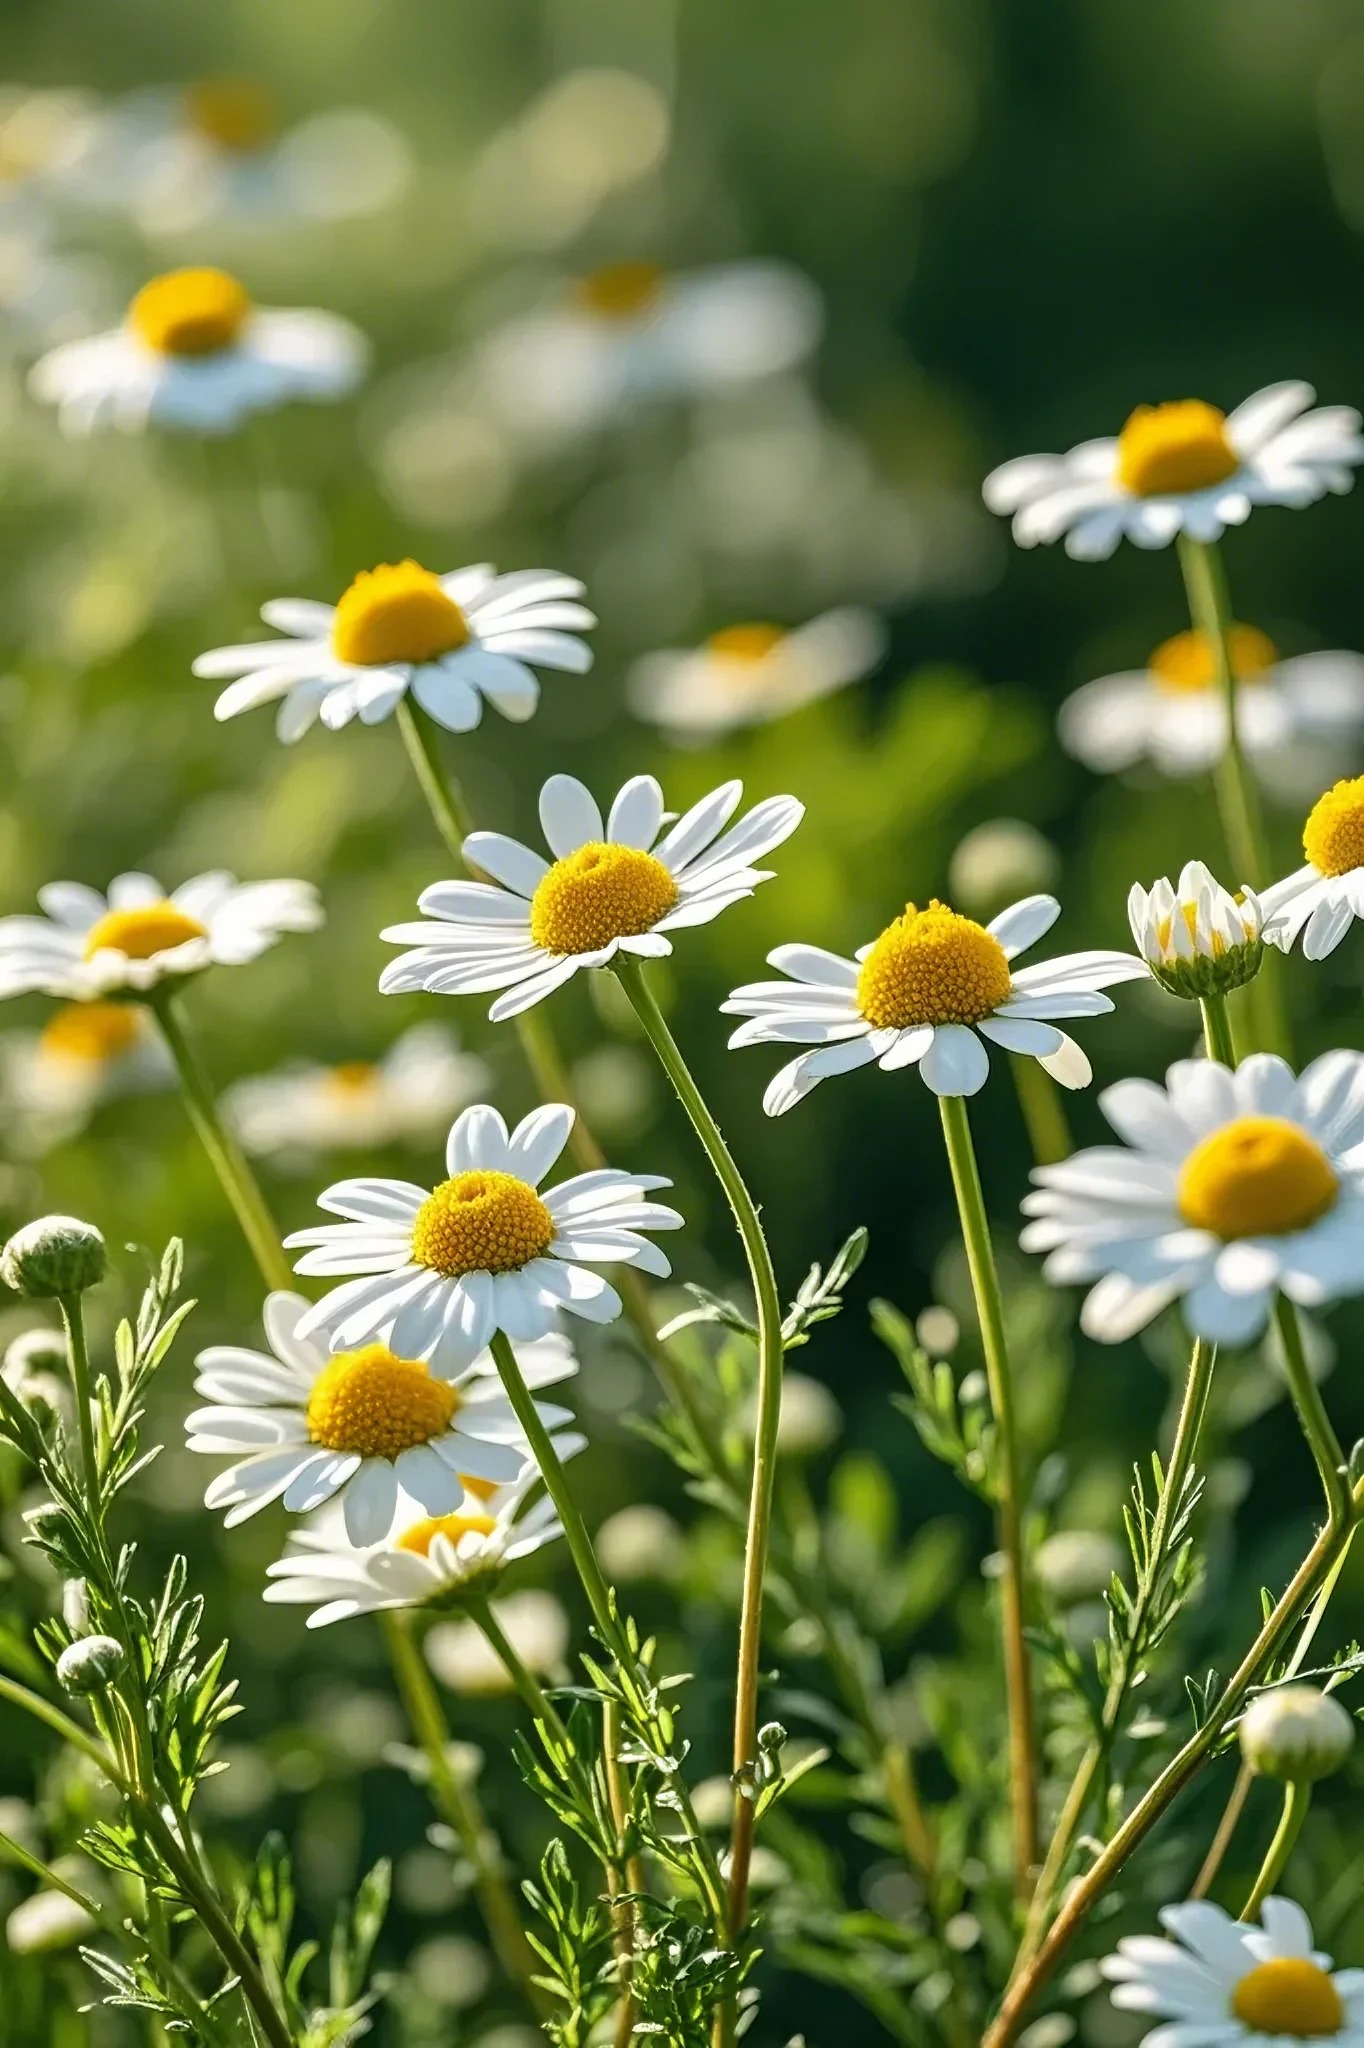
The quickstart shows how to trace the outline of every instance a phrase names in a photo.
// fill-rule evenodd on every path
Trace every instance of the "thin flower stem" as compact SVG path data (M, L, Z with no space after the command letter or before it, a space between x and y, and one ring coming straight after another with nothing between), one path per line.
M528 1941L512 1891L505 1878L496 1846L490 1844L489 1833L474 1788L462 1781L448 1754L449 1732L436 1689L407 1615L389 1610L380 1619L397 1685L413 1731L420 1743L428 1765L433 1802L457 1837L473 1873L474 1886L493 1947L508 1979L519 1988L541 2020L547 2016L552 2003L534 1980L538 1964Z
M644 1890L643 1868L637 1856L623 1856L629 1812L627 1783L619 1755L621 1724L619 1704L611 1699L603 1702L603 1765L609 1807L616 1838L617 1855L606 1866L607 1891L611 1901L620 1998L617 2008L614 2033L615 2048L627 2048L634 2030L635 2008L631 1987L636 1938L636 1917L634 1905L620 1894L624 1891L638 1893Z
M148 998L176 1065L188 1113L240 1225L262 1277L269 1288L289 1290L297 1284L281 1244L279 1229L244 1154L220 1117L211 1084L186 1031L177 998L165 984Z
M0 1673L0 1700L6 1700L44 1723L65 1742L73 1746L94 1763L111 1785L127 1796L130 1789L111 1754L83 1728L42 1696Z
M979 1320L997 1440L997 1519L999 1548L1003 1561L1001 1592L1003 1643L1009 1725L1010 1774L1016 1893L1025 1900L1032 1890L1038 1854L1034 1713L1027 1641L1020 1461L1011 1372L1004 1327L1003 1304L965 1100L957 1095L939 1097L943 1129Z
M746 1924L750 1868L755 1828L755 1803L752 1773L755 1764L762 1615L781 1404L784 1349L780 1296L758 1209L663 1017L638 960L621 955L616 962L617 975L706 1152L733 1213L744 1249L757 1306L759 1372L753 1470L746 1536L732 1758L735 1789L729 1882L730 1937L736 1939Z
M1286 1372L1294 1405L1320 1476L1331 1522L1340 1521L1349 1511L1349 1491L1345 1475L1345 1456L1307 1363L1296 1308L1282 1292L1276 1297L1274 1314L1283 1349Z
M1204 1029L1204 1038L1208 1057L1233 1070L1238 1063L1226 1000L1221 994L1214 993L1199 999Z
M1286 1785L1279 1823L1240 1918L1242 1922L1248 1922L1258 1913L1263 1902L1273 1891L1294 1848L1311 1803L1311 1787L1309 1783L1293 1782Z
M1228 849L1237 871L1234 880L1259 890L1270 878L1257 795L1242 749L1232 637L1233 620L1223 565L1215 544L1198 542L1183 534L1178 539L1178 554L1193 626L1205 636L1212 656L1215 683L1222 697L1227 717L1226 747L1216 775L1216 792Z
M485 1601L470 1607L473 1618L506 1671L533 1720L541 1724L557 1746L571 1754L573 1746L564 1722L535 1675L516 1650L497 1618L490 1603Z
M102 1537L101 1486L92 1415L92 1390L81 1297L78 1293L58 1298L66 1333L73 1389L73 1396L87 1504L92 1518Z
M1057 1164L1071 1155L1073 1144L1068 1121L1057 1084L1036 1058L1020 1054L1010 1054L1009 1059L1019 1103L1035 1164L1045 1166Z

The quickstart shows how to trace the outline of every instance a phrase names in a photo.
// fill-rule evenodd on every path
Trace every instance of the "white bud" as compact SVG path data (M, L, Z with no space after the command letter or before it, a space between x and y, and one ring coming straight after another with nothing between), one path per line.
M32 1894L10 1913L5 1924L6 1940L12 1953L33 1954L69 1947L86 1935L95 1924L90 1915L64 1893L56 1890L40 1890Z
M619 1510L598 1528L595 1539L599 1560L608 1577L619 1584L644 1580L675 1581L685 1564L686 1546L681 1528L663 1509L648 1503L636 1503Z
M0 1253L0 1279L17 1292L37 1299L76 1295L98 1284L103 1277L107 1263L104 1238L94 1226L76 1218L56 1215L35 1220L12 1235Z
M1086 1530L1060 1530L1046 1538L1037 1551L1033 1565L1038 1581L1059 1606L1068 1606L1102 1597L1107 1590L1113 1575L1122 1568L1123 1558L1118 1545L1108 1535Z
M1355 1721L1337 1699L1310 1686L1292 1683L1261 1693L1246 1710L1240 1726L1240 1746L1246 1762L1256 1774L1291 1783L1309 1784L1338 1772L1348 1757L1355 1741Z
M1128 897L1128 915L1133 938L1153 977L1172 994L1191 999L1226 993L1247 983L1259 970L1263 952L1263 918L1259 901L1248 888L1234 895L1220 884L1201 861L1185 865L1176 887L1163 877L1148 891L1134 883Z
M62 1591L62 1613L65 1624L74 1636L84 1636L89 1630L89 1607L86 1583L82 1577L65 1581Z
M56 1676L63 1689L74 1694L91 1694L104 1690L117 1675L126 1660L122 1645L114 1638L101 1635L87 1635L79 1638L63 1651L57 1661Z
M843 1423L842 1412L833 1396L824 1384L808 1375L788 1371L783 1375L781 1408L777 1444L779 1455L797 1457L812 1456L832 1444L842 1432ZM747 1437L752 1441L756 1427L756 1397L746 1404L741 1416L741 1424Z

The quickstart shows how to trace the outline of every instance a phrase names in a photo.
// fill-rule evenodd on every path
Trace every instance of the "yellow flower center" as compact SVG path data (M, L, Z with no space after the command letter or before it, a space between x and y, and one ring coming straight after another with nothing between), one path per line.
M167 272L151 280L135 295L128 313L129 324L143 342L158 354L194 358L215 354L230 347L249 316L253 305L243 286L230 274L213 267L190 267Z
M666 274L661 266L646 260L635 259L621 261L598 269L575 281L573 296L581 309L605 321L626 322L637 319L654 309L661 297Z
M1234 475L1241 462L1226 437L1224 413L1204 401L1191 399L1134 409L1119 437L1117 479L1132 494L1144 497L1181 494L1206 489Z
M645 933L678 902L678 890L673 876L660 860L642 850L614 843L589 842L555 863L537 885L531 904L531 933L535 944L555 955L590 953L619 938Z
M1162 690L1177 694L1197 694L1213 688L1216 672L1211 639L1200 628L1182 631L1161 643L1150 656L1148 667ZM1233 674L1239 683L1258 682L1278 660L1278 651L1272 641L1257 628L1237 623L1231 630L1231 655Z
M192 82L183 92L182 105L186 121L195 132L228 152L246 154L259 150L278 133L278 114L271 95L253 79L229 77Z
M1303 835L1303 847L1308 860L1323 875L1340 875L1364 865L1364 777L1340 781L1317 801L1306 822Z
M310 1440L330 1450L392 1460L406 1450L429 1442L445 1433L461 1401L453 1386L432 1376L424 1363L399 1359L382 1343L334 1355L317 1377L306 1410Z
M452 1278L477 1270L495 1273L515 1271L543 1254L554 1237L554 1224L544 1204L531 1186L514 1174L476 1168L458 1174L439 1185L422 1204L413 1223L411 1243L412 1261Z
M1239 1117L1203 1139L1187 1156L1178 1179L1178 1205L1185 1222L1228 1241L1254 1236L1287 1234L1307 1228L1335 1206L1340 1182L1324 1152L1297 1124L1274 1116Z
M368 1095L375 1089L379 1079L380 1069L375 1063L360 1061L341 1062L327 1072L325 1083L328 1092L347 1100Z
M432 1544L438 1535L442 1535L456 1545L464 1534L473 1533L484 1536L491 1535L497 1528L496 1519L485 1514L450 1514L425 1518L410 1527L397 1538L395 1547L429 1557Z
M501 1482L481 1478L465 1474L459 1474L460 1480L465 1492L480 1501L486 1503L498 1492Z
M1307 1958L1279 1957L1255 1966L1237 1985L1232 2001L1232 2014L1254 2033L1307 2040L1337 2035L1344 2027L1345 2015L1341 1998L1330 1976Z
M857 989L858 1006L864 1019L875 1029L947 1024L973 1024L990 1015L1011 994L1012 978L1002 946L984 927L934 899L922 910L911 904L877 939L860 967Z
M116 1002L94 1002L69 1004L56 1011L41 1032L41 1050L45 1056L67 1061L100 1064L116 1060L127 1054L140 1040L143 1030L142 1011L135 1005Z
M358 574L338 603L332 628L332 650L341 661L357 665L429 662L466 644L470 636L463 610L446 594L437 576L409 558L398 564L384 564Z
M718 631L706 641L706 652L721 660L745 665L761 663L788 637L783 629L768 622L752 622L734 625Z
M144 960L208 935L206 927L167 900L133 909L108 911L87 933L83 956L89 961L101 950L112 949L130 958Z

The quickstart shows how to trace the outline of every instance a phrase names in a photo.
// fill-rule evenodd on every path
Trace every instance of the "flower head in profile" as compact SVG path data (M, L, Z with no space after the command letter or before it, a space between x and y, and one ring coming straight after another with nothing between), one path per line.
M113 994L143 996L163 981L197 973L212 965L243 965L259 957L286 932L311 932L324 922L317 890L302 880L281 880L244 884L220 870L198 876L168 894L151 875L133 872L115 877L106 896L82 884L58 881L38 891L44 917L21 915L0 919L0 998L36 991L82 1003Z
M575 579L545 569L499 574L484 564L438 576L411 559L360 572L334 606L306 599L274 599L262 608L262 618L286 638L213 649L193 662L196 676L235 679L216 701L215 716L222 721L266 703L278 702L277 733L282 742L295 742L317 719L334 731L358 718L369 726L388 718L408 692L435 721L451 731L465 733L479 725L485 700L511 721L522 722L533 716L540 695L535 666L582 675L592 666L592 650L576 634L597 624L594 614L580 602L585 587Z
M873 613L849 608L829 612L789 631L767 622L749 622L722 628L697 648L664 650L644 656L635 666L629 681L629 702L637 715L685 741L701 741L741 727L768 722L837 691L866 675L878 663L885 646L885 630Z
M1349 491L1355 465L1364 460L1360 414L1347 406L1315 408L1315 392L1306 382L1290 381L1263 388L1228 415L1203 400L1191 399L1136 408L1118 436L1081 444L1064 455L1047 454L1013 459L992 472L983 485L986 504L997 513L1012 515L1014 540L1025 547L1065 538L1066 551L1075 559L1106 559L1125 535L1145 548L1163 547L1183 533L1196 542L1214 542L1227 527L1243 524L1255 505L1309 506L1327 494Z
M1202 861L1187 862L1175 886L1166 877L1156 881L1149 891L1134 883L1128 898L1129 921L1136 946L1154 978L1172 994L1192 999L1230 992L1252 979L1261 965L1263 916L1257 897L1247 888L1234 895L1219 884Z
M66 1003L56 1010L39 1032L13 1033L0 1040L0 1099L10 1144L19 1154L40 1154L80 1131L100 1104L124 1096L153 1092L172 1085L176 1070L143 1005L114 1000Z
M1192 1901L1164 1908L1159 1917L1171 1940L1142 1936L1125 1938L1100 1967L1113 1986L1112 2001L1121 2009L1165 2022L1144 2037L1158 2048L1258 2048L1283 2039L1337 2044L1337 2048L1364 2048L1364 1970L1333 1970L1331 1957L1315 1949L1310 1922L1301 1908L1287 1899L1271 1897L1263 1901L1259 1925L1242 1925L1209 1901Z
M333 1349L383 1342L405 1359L428 1362L436 1374L447 1377L466 1368L498 1332L519 1343L551 1333L561 1311L603 1324L621 1314L621 1297L594 1266L630 1263L663 1278L672 1270L665 1255L642 1233L682 1227L679 1213L646 1197L671 1183L664 1178L604 1168L572 1177L541 1195L539 1188L562 1154L575 1118L571 1108L551 1103L531 1113L510 1134L499 1112L483 1104L466 1109L451 1128L446 1154L447 1177L433 1189L381 1178L339 1182L319 1196L319 1206L347 1220L294 1233L285 1243L307 1249L296 1270L329 1277L353 1274L302 1318L301 1333L327 1332Z
M296 1062L271 1073L243 1078L224 1091L223 1113L250 1154L272 1157L296 1167L329 1151L366 1150L398 1143L412 1146L440 1137L460 1109L479 1098L490 1078L485 1062L460 1047L453 1034L438 1024L423 1024L406 1031L377 1061L345 1061L333 1066Z
M135 296L120 327L58 346L38 361L29 379L35 397L56 407L62 430L78 437L108 427L135 432L152 425L203 435L228 434L254 413L271 411L293 400L331 401L344 397L358 384L366 366L367 347L357 328L337 315L312 309L258 308L237 278L214 267L188 267L153 277Z
M1216 1344L1248 1344L1264 1330L1277 1290L1302 1307L1316 1308L1364 1287L1364 1054L1334 1050L1313 1061L1298 1079L1278 1056L1256 1054L1232 1071L1211 1059L1182 1061L1169 1068L1164 1087L1140 1078L1104 1090L1098 1104L1123 1145L1084 1150L1058 1165L1034 1169L1035 1190L1025 1200L1024 1250L1046 1253L1045 1276L1056 1284L1090 1284L1080 1321L1088 1335L1112 1343L1132 1335L1177 1299L1192 1333Z
M1065 1087L1082 1087L1090 1080L1089 1060L1054 1020L1101 1015L1114 1008L1102 988L1143 975L1145 965L1128 954L1088 951L1014 970L1013 961L1043 936L1060 914L1060 904L1047 894L1023 898L984 926L935 900L922 908L912 904L852 960L807 944L782 945L768 957L787 979L741 986L721 1007L748 1020L731 1035L732 1048L769 1042L810 1047L776 1075L764 1095L764 1109L774 1117L793 1107L823 1079L876 1061L885 1072L917 1065L927 1086L939 1096L970 1096L982 1089L989 1073L989 1045L1034 1057Z
M428 920L388 928L385 940L412 948L390 963L380 979L382 991L469 994L503 990L488 1013L495 1022L528 1009L582 969L606 966L620 953L654 958L671 953L674 930L707 923L772 876L753 865L789 837L803 817L803 806L791 796L777 796L760 803L735 825L725 829L743 797L742 782L725 783L664 829L665 815L661 787L651 775L632 778L618 794L605 821L590 791L578 780L560 773L546 781L540 796L540 819L553 861L502 834L476 831L463 842L466 860L493 878L490 882L443 881L425 890L418 903Z
M196 1390L208 1404L187 1418L188 1448L231 1461L205 1492L206 1507L224 1510L226 1526L235 1526L278 1499L290 1513L310 1513L336 1500L349 1542L368 1546L390 1534L403 1495L430 1517L481 1511L477 1487L520 1479L530 1452L489 1360L476 1357L453 1379L435 1377L426 1363L377 1340L334 1354L306 1326L309 1303L282 1290L267 1297L263 1313L269 1354L234 1346L214 1346L199 1354ZM575 1374L577 1362L565 1338L550 1334L524 1348L518 1358L528 1385L536 1391ZM545 1426L554 1431L572 1420L567 1409L538 1403Z
M1227 738L1226 706L1208 636L1197 628L1172 635L1152 652L1144 668L1115 673L1085 684L1064 701L1058 719L1058 734L1066 750L1098 774L1121 772L1146 759L1163 775L1175 778L1206 772L1223 756ZM1340 649L1284 658L1260 629L1237 623L1231 633L1232 666L1237 684L1237 727L1243 748L1262 763L1287 746L1303 743L1336 744L1356 738L1364 727L1364 656Z
M1310 960L1324 959L1341 943L1355 918L1364 915L1364 776L1338 782L1320 797L1307 818L1303 834L1305 865L1261 893L1266 938L1287 952L1301 935L1304 956Z

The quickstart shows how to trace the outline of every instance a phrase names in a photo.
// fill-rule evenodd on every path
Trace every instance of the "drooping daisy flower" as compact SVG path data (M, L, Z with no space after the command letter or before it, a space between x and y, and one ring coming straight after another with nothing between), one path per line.
M1347 406L1314 408L1315 392L1306 382L1290 381L1263 388L1228 415L1202 400L1192 399L1136 408L1118 437L1082 443L1065 455L1028 456L1009 461L988 475L982 491L991 511L1013 515L1013 538L1024 547L1065 537L1066 550L1075 559L1105 559L1125 534L1141 547L1162 547L1182 533L1199 542L1214 542L1227 527L1243 524L1256 504L1304 508L1327 494L1350 490L1354 466L1364 460L1360 413Z
M1232 1071L1212 1060L1180 1061L1168 1070L1165 1086L1134 1078L1104 1090L1098 1105L1125 1146L1088 1149L1057 1165L1034 1169L1035 1191L1025 1198L1024 1250L1046 1253L1045 1276L1057 1285L1093 1283L1080 1317L1087 1334L1110 1343L1129 1337L1178 1298L1192 1333L1219 1344L1247 1344L1263 1330L1277 1290L1306 1309L1364 1290L1364 1157L1354 1151L1364 1137L1364 1054L1335 1050L1313 1061L1298 1079L1278 1056L1256 1054Z
M1188 999L1226 993L1252 979L1261 965L1263 913L1255 893L1245 888L1236 897L1219 884L1202 861L1187 862L1175 886L1162 877L1148 891L1134 883L1128 897L1128 916L1134 940L1153 977L1170 992Z
M273 410L292 400L329 401L348 395L363 375L368 348L356 327L339 316L318 310L257 308L237 278L211 266L173 270L152 279L134 297L121 327L62 345L38 360L29 381L38 400L55 405L62 430L77 437L109 426L131 432L152 425L208 435L228 434L253 413Z
M1114 1987L1113 2005L1166 2022L1144 2037L1157 2048L1266 2048L1285 2039L1336 2044L1336 2048L1364 2048L1364 1969L1333 1971L1331 1957L1315 1949L1310 1921L1300 1907L1287 1899L1271 1897L1263 1901L1259 1926L1243 1926L1209 1901L1191 1901L1162 1909L1159 1918L1173 1940L1144 1936L1125 1938L1100 1967Z
M1339 945L1356 916L1364 916L1364 776L1339 782L1319 798L1306 820L1302 839L1307 864L1260 893L1267 938L1287 952L1301 933L1305 958L1316 960L1326 957Z
M315 1526L298 1531L284 1556L267 1568L266 1602L313 1605L307 1624L312 1629L363 1613L393 1608L454 1606L474 1584L485 1594L507 1566L532 1554L563 1533L552 1502L544 1495L527 1510L524 1501L541 1476L529 1462L515 1481L501 1485L463 1475L465 1497L458 1512L433 1516L400 1493L391 1531L380 1543L357 1548L346 1541L342 1517L323 1509ZM585 1437L560 1435L555 1446L561 1460L585 1447Z
M270 1355L234 1346L214 1346L199 1354L196 1390L209 1404L187 1418L189 1449L233 1460L204 1494L206 1507L225 1510L225 1525L234 1527L279 1498L291 1513L308 1513L338 1497L351 1543L370 1545L389 1535L402 1492L431 1516L454 1515L465 1507L465 1478L502 1484L520 1478L529 1454L514 1414L487 1359L472 1358L457 1378L436 1378L424 1362L377 1339L334 1354L307 1327L311 1304L288 1292L267 1296L263 1314ZM564 1338L549 1334L517 1353L528 1386L540 1390L576 1373L576 1359ZM547 1429L558 1429L572 1420L570 1410L538 1404Z
M106 896L78 882L56 882L38 891L44 915L0 918L0 998L34 991L82 1002L118 992L142 996L164 980L195 974L214 964L241 965L256 959L287 932L312 932L323 923L323 910L313 885L295 879L243 884L221 870L198 876L168 894L151 875L133 872L115 877Z
M701 740L744 726L770 721L851 684L873 669L885 647L885 631L874 614L852 608L827 613L789 632L771 623L744 623L720 630L695 650L664 650L641 658L632 672L627 693L633 711L683 739Z
M0 1040L0 1098L10 1142L23 1154L40 1154L82 1130L97 1106L117 1097L154 1091L174 1084L175 1067L142 1005L122 1001L64 1004L38 1033L14 1033Z
M318 719L337 730L358 716L365 725L388 718L408 690L431 717L452 732L467 732L479 725L485 698L507 718L522 723L535 713L540 688L531 664L581 675L592 666L592 650L574 634L597 624L594 614L580 603L584 585L552 570L519 571L500 576L487 564L438 576L410 559L359 573L335 606L304 599L274 600L261 609L264 621L290 637L212 650L195 660L192 671L203 678L238 677L218 698L214 715L221 720L278 699L277 734L286 743L296 740Z
M248 1152L302 1164L320 1152L353 1149L367 1150L397 1142L410 1145L427 1142L449 1128L452 1118L486 1088L490 1076L484 1061L461 1049L452 1034L437 1024L413 1026L377 1062L351 1061L330 1067L314 1063L297 1063L234 1083L225 1093L220 1107Z
M708 922L772 876L752 865L789 837L801 820L805 807L789 795L766 799L726 832L744 791L741 781L730 781L694 805L660 839L665 813L660 785L652 776L634 777L619 791L606 821L584 784L563 774L551 777L540 792L540 820L554 863L501 833L475 832L463 842L466 859L493 878L491 883L444 881L424 890L418 905L430 921L393 926L381 934L388 942L416 948L390 963L379 980L382 991L471 994L504 989L488 1013L495 1022L520 1013L550 993L581 969L605 966L620 952L653 958L671 953L671 931Z
M539 1186L560 1157L575 1119L572 1108L551 1103L529 1114L510 1135L500 1113L485 1104L466 1109L451 1128L446 1154L447 1178L432 1190L388 1179L342 1181L321 1194L318 1205L348 1220L295 1232L285 1244L310 1248L296 1266L300 1273L357 1276L331 1292L303 1318L302 1333L327 1332L333 1349L373 1343L380 1338L406 1359L426 1361L442 1377L462 1371L499 1331L518 1343L540 1338L555 1328L560 1310L600 1324L620 1316L622 1304L614 1288L591 1265L632 1264L663 1278L671 1271L667 1257L641 1233L682 1227L679 1212L644 1197L672 1183L663 1177L605 1169L574 1176L541 1196Z
M1061 706L1057 731L1066 750L1098 773L1120 772L1145 759L1170 778L1207 772L1226 752L1227 722L1224 696L1216 681L1213 652L1206 634L1195 628L1178 633L1155 649L1145 668L1106 676L1082 686ZM1237 717L1240 740L1249 754L1267 757L1298 741L1338 743L1364 731L1364 657L1341 649L1281 659L1272 641L1255 627L1237 624L1231 634L1232 661L1237 683Z
M925 1084L938 1095L970 1096L982 1088L990 1072L987 1040L1008 1051L1036 1057L1055 1079L1070 1088L1085 1086L1091 1077L1086 1055L1053 1021L1105 1014L1114 1006L1101 989L1145 974L1144 963L1120 952L1088 951L1013 971L1012 961L1047 932L1060 913L1060 904L1047 894L1021 899L984 927L933 899L924 909L912 904L852 960L807 944L782 945L767 957L788 979L747 985L734 991L721 1010L750 1019L733 1032L730 1046L791 1042L812 1047L779 1072L766 1089L763 1108L773 1117L790 1109L825 1077L876 1062L887 1072L917 1064Z

